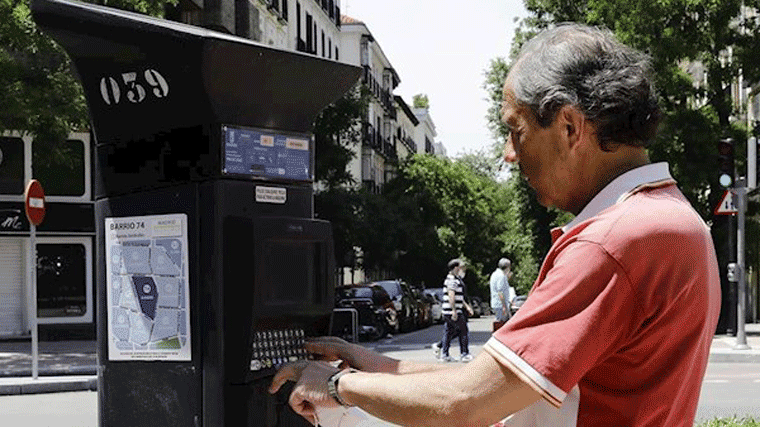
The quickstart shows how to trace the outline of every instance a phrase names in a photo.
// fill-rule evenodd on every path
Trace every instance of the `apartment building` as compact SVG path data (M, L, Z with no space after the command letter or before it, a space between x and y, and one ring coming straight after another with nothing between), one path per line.
M166 15L167 19L203 27L249 39L280 48L307 53L330 59L339 60L340 9L339 0L180 0L177 6L169 9Z
M362 140L357 155L349 165L349 169L353 177L371 191L379 191L382 187L395 173L398 161L398 155L396 147L397 123L397 113L393 91L400 82L400 78L365 23L347 16L342 16L341 33L341 46L344 53L343 61L363 68L362 82L370 91L372 95L362 125Z

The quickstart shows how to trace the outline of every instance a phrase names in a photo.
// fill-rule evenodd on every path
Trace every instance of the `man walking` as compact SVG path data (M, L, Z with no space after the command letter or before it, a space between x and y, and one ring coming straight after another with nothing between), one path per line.
M469 352L469 332L467 324L467 317L464 312L465 308L470 315L472 315L472 309L465 299L463 278L465 277L466 263L462 260L457 258L451 260L448 264L449 272L444 282L444 299L442 307L442 311L444 319L444 330L440 356L438 361L445 362L449 362L455 360L448 355L452 339L458 336L460 348L460 360L463 362L468 362L473 359Z
M515 291L509 284L508 280L511 275L511 261L506 258L501 258L498 262L497 267L491 275L490 279L491 305L497 322L505 322L511 317L510 306L515 295Z

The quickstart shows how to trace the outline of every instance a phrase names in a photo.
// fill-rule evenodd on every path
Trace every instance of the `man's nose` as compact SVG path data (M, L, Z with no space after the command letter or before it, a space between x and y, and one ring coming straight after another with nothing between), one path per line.
M505 144L504 148L503 157L506 162L510 163L514 163L518 161L518 156L510 139L508 139Z

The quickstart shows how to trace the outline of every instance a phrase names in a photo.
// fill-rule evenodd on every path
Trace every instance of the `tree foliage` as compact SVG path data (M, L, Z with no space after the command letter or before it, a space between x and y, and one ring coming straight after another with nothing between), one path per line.
M50 144L55 150L57 144L64 141L71 130L86 128L88 123L87 108L82 88L73 72L73 68L65 52L48 36L37 27L31 15L30 0L0 0L0 85L3 89L0 93L0 131L17 130L34 135L37 140ZM175 4L176 0L117 0L96 2L113 7L160 16L166 4Z
M760 79L760 62L755 60L760 41L757 13L760 1L669 0L635 1L613 0L583 0L570 2L563 0L525 0L525 5L530 15L521 22L514 39L511 54L513 58L523 43L541 30L557 23L570 21L606 27L612 30L622 42L649 53L652 58L664 117L657 139L649 150L651 161L667 161L679 186L703 218L713 225L713 234L720 253L726 253L726 219L713 217L712 210L723 193L714 162L717 156L717 142L721 137L732 136L738 141L745 141L746 128L739 120L746 106L733 104L731 90L735 88L740 74L745 81L756 82ZM550 226L564 223L570 217L537 206L532 191L520 192L525 183L513 182L509 180L517 200L522 199L523 210L515 220L522 224L529 237L525 245L534 249L528 252L540 259L548 248L544 236ZM488 114L489 125L497 140L503 141L508 132L500 119L501 89L509 69L508 60L496 57L485 74L484 87L489 94L491 104ZM736 150L738 167L742 170L745 152L739 144ZM689 73L689 69L703 72L704 79L696 82ZM510 241L520 242L521 235L510 236ZM501 143L497 142L493 151L499 151ZM742 13L742 3L747 9Z
M425 94L417 94L413 96L413 107L416 108L429 108L430 106L429 100L427 95Z

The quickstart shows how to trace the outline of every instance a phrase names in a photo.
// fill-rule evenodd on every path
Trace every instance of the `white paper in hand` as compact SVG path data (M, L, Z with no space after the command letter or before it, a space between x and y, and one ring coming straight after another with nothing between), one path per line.
M384 427L395 426L395 424L388 423L375 417L356 407L347 408L343 407L316 407L316 417L318 425L322 427Z

